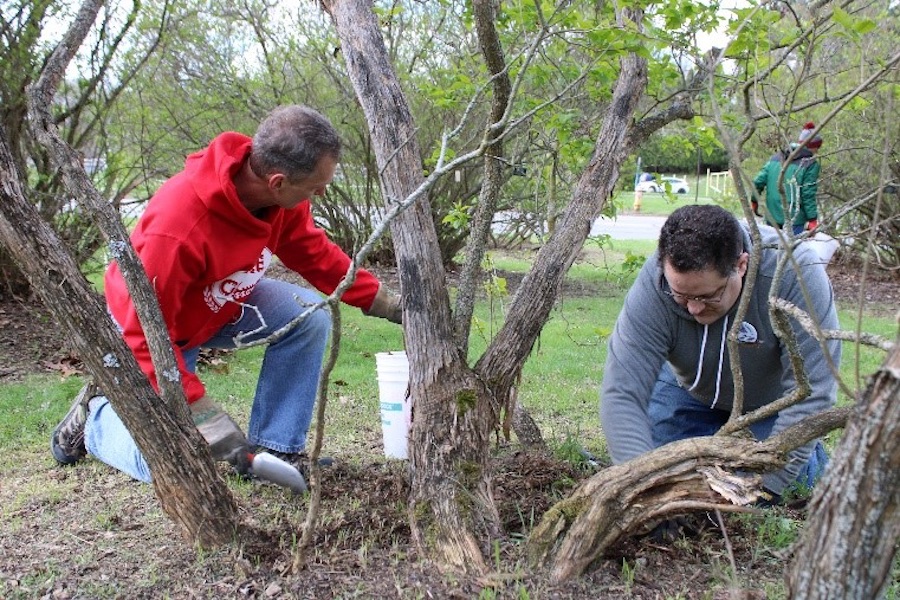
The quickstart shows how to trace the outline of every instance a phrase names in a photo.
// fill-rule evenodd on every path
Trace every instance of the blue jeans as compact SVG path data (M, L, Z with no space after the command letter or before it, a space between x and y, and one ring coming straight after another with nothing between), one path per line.
M648 406L648 416L650 420L654 446L659 447L673 441L695 437L713 435L726 423L730 415L730 411L712 409L696 400L683 388L679 385L668 363L665 363L659 375ZM797 482L810 488L814 486L828 464L828 456L821 441L817 441L814 451L810 455L808 462L801 470L797 477ZM773 415L750 426L750 430L756 439L761 440L768 438L772 431L777 415Z
M795 236L797 236L804 232L806 228L806 222L798 224L792 224L792 231ZM781 229L784 225L779 225L775 223L767 222L767 224L776 229Z
M317 310L281 338L266 347L251 411L247 436L251 448L259 446L282 452L296 453L305 449L307 432L311 423L320 371L330 331L331 321L327 310ZM263 277L246 301L247 307L237 321L224 327L202 347L226 349L235 347L234 335L254 331L253 335L241 340L245 343L264 338L281 328L321 299L318 293L296 285ZM135 442L106 398L101 395L91 400L85 436L88 453L140 481L151 482L150 471ZM200 348L196 347L183 351L187 369L194 373Z

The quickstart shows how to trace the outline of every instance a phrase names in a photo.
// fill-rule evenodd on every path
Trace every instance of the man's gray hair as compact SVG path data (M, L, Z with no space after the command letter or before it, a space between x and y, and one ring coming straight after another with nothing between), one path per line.
M284 174L289 181L296 181L312 173L321 157L328 155L340 161L341 143L338 133L328 119L318 112L308 107L300 105L286 105L274 109L260 124L253 138L251 154L249 160L251 169L258 176L263 177L276 172Z

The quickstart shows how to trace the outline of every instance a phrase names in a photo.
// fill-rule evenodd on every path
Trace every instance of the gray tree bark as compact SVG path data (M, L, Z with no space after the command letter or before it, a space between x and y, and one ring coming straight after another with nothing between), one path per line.
M133 355L113 325L100 298L94 292L63 245L25 197L8 149L5 133L0 132L0 239L28 277L32 288L63 329L59 335L66 335L98 385L110 399L146 458L153 474L154 486L162 508L182 529L189 540L204 546L215 546L232 541L238 522L237 505L214 466L207 445L191 422L185 410L177 415L161 401L138 366Z
M487 456L489 436L496 418L485 387L469 368L453 337L448 289L428 200L419 198L391 223L404 306L405 347L410 364L410 393L415 400L414 417L410 437L411 489L410 518L416 542L444 563L462 571L483 572L486 568L476 531L494 531L498 520L491 493ZM350 77L367 120L379 168L383 194L388 208L411 197L424 183L421 154L410 109L393 69L370 2L363 0L335 0L323 4L335 24Z
M900 343L897 343L856 406L824 478L816 488L805 530L793 550L794 557L786 574L788 597L794 600L867 600L883 597L890 580L892 566L900 538Z

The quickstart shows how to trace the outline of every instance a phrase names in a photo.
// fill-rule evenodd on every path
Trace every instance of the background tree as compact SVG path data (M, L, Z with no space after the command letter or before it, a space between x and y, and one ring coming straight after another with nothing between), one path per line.
M55 97L53 119L66 143L80 153L84 165L94 184L103 196L116 207L141 181L143 174L120 160L119 149L107 135L113 110L120 95L158 47L168 25L166 3L161 3L156 11L146 11L138 3L130 6L114 4L106 8L69 77L63 80ZM26 89L36 81L49 57L54 41L47 31L54 31L72 15L72 6L51 0L23 1L10 0L0 4L0 122L7 133L11 158L19 174L28 184L23 190L28 199L71 251L78 264L85 264L102 243L98 230L77 204L65 187L47 149L36 142L28 130ZM15 295L28 295L28 280L5 249L0 248L0 279L6 292ZM128 61L119 60L127 51Z
M795 140L804 123L810 121L823 128L824 145L818 156L822 168L818 186L820 219L826 231L844 241L856 255L869 254L871 260L886 270L900 273L900 259L897 255L900 230L900 196L892 192L900 178L898 142L900 138L900 121L882 117L896 112L897 55L894 41L900 29L900 10L888 4L854 2L817 12L805 5L784 5L780 10L742 11L751 18L728 48L736 68L735 84L743 86L743 121L754 124L742 148L741 166L753 175L774 152L787 148ZM881 173L881 157L887 156L887 173Z

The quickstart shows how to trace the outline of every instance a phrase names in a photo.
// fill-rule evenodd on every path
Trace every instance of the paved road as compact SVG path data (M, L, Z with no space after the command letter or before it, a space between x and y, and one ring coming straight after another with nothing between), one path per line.
M619 215L614 219L603 217L598 218L594 223L591 229L591 235L608 234L614 239L629 240L656 240L667 217L643 215L628 214Z

